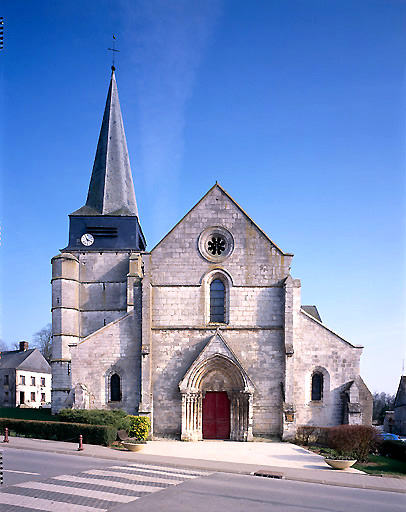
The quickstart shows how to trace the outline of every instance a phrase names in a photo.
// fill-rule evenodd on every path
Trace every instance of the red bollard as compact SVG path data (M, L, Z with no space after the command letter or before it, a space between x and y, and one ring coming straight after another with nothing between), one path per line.
M78 451L82 451L84 450L83 443L83 436L81 435L79 435L79 444Z
M4 441L2 442L7 443L9 442L9 432L8 428L5 428L4 437Z

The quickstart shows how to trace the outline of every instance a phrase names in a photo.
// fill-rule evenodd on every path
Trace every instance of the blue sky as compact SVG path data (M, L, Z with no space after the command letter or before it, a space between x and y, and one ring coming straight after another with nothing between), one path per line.
M4 48L0 53L1 277L1 338L7 343L32 339L32 335L50 321L50 260L68 242L68 215L85 203L110 75L112 34L117 37L116 74L142 227L150 250L217 180L284 252L294 252L292 275L302 281L302 304L316 304L324 323L351 342L364 345L361 372L371 391L396 392L405 353L405 94L406 2L399 0L203 0L72 0L68 2L3 0L0 15L4 17Z

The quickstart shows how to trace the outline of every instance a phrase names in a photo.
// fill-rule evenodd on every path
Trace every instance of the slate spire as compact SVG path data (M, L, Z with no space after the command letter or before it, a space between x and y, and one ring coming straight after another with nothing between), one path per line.
M70 220L69 231L69 244L65 249L69 251L73 250L90 251L119 250L144 251L146 247L146 241L139 222L137 206L127 146L116 83L114 66L112 66L112 73L91 177L86 204L68 216Z
M112 73L95 158L87 198L86 205L73 213L72 215L138 216L138 212L130 164L124 128L120 106L115 75L115 69L112 65Z

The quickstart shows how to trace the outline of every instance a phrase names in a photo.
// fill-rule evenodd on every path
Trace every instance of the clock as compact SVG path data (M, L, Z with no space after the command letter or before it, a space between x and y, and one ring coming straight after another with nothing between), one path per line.
M94 243L94 239L93 235L89 234L90 233L85 233L81 238L81 243L85 246L90 246Z

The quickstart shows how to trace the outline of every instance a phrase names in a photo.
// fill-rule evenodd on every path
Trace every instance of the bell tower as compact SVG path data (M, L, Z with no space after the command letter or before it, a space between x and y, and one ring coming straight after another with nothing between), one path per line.
M128 249L138 251L145 250L146 243L140 226L137 206L124 128L118 94L114 66L112 66L112 73L91 177L86 204L74 212L70 216L69 244L66 250L73 250Z
M69 215L70 221L68 246L52 259L52 313L53 351L52 368L53 374L52 411L57 412L60 408L70 406L72 401L71 362L71 349L87 337L124 316L132 308L127 299L133 296L133 290L128 290L129 284L130 261L140 257L146 246L140 223L118 94L114 66L112 66L112 73L87 196L86 204Z

